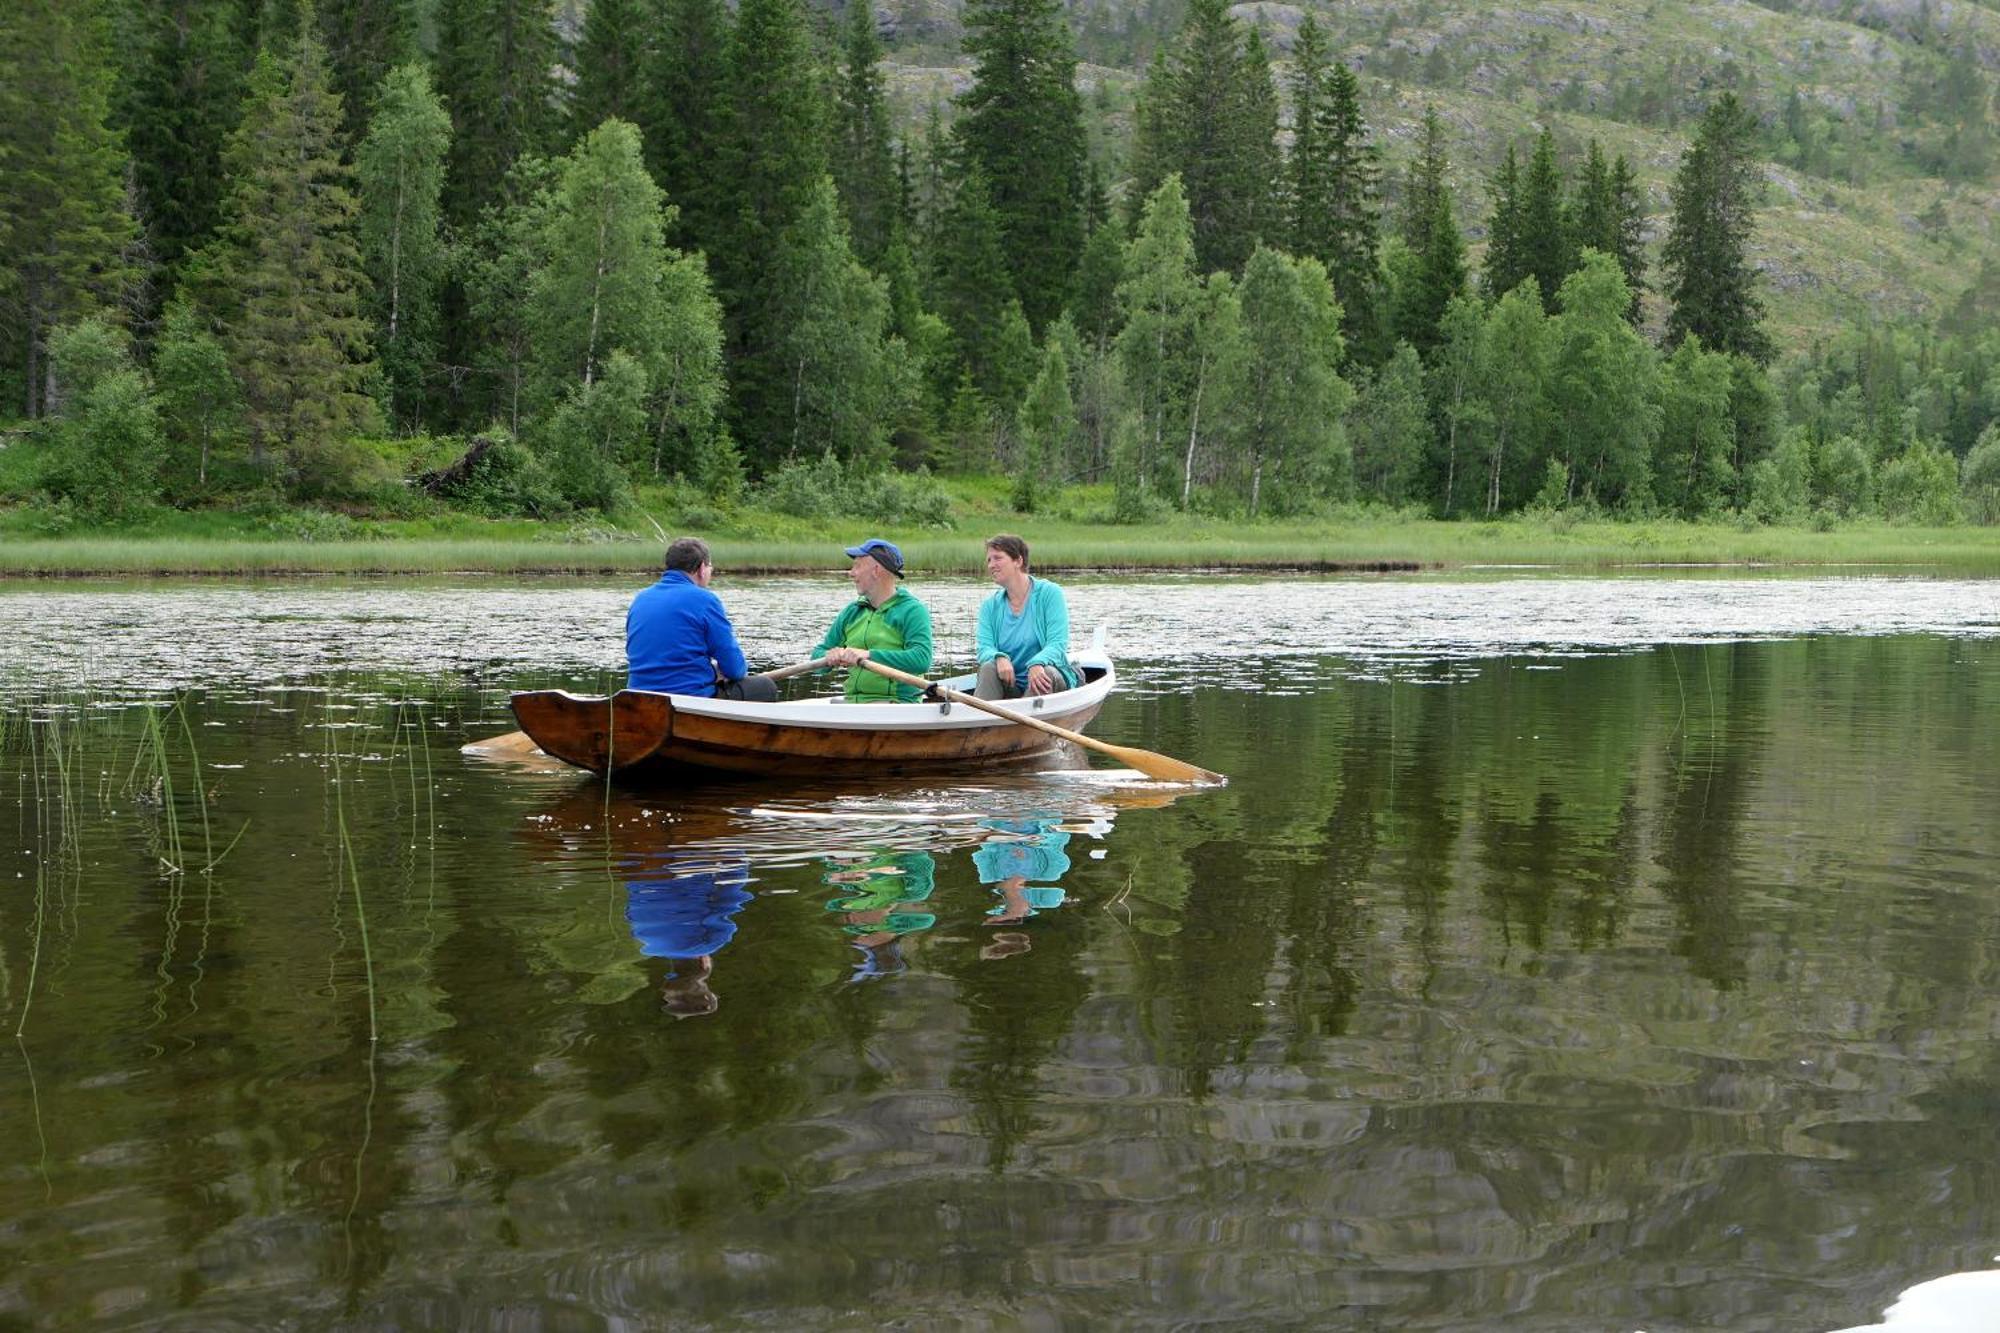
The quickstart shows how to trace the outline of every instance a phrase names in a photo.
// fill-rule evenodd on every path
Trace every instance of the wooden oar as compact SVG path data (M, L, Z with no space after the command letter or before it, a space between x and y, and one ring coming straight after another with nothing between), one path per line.
M484 757L499 759L517 758L535 754L539 748L525 732L514 731L480 741L468 742L461 750L476 752ZM826 658L820 657L801 663L776 669L764 674L774 682L819 669L826 665Z
M1225 776L1149 750L1111 744L868 659L862 659L860 665L890 679L927 690L937 696L1070 741L1083 747L1104 753L1149 776L1166 781L1219 785L1227 782Z

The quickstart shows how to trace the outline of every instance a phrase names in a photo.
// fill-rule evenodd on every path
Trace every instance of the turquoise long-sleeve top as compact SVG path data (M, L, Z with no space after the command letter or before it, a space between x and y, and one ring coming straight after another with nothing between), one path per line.
M1061 585L1031 575L1028 600L1018 616L1009 606L1006 588L997 588L981 605L977 621L976 652L981 665L1003 655L1011 660L1017 681L1025 682L1030 667L1040 664L1058 673L1070 689L1081 682L1069 659L1069 620L1065 597Z

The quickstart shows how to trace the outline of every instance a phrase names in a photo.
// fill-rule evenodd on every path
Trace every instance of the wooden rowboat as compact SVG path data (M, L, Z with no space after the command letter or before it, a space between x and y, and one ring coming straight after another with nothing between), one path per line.
M516 692L510 702L521 729L548 755L591 772L635 779L687 769L762 775L829 775L854 768L888 775L969 764L981 766L1039 760L1062 742L1043 732L953 702L851 703L837 697L755 703L627 689L610 696L580 696L559 690ZM1096 716L1117 683L1113 664L1098 641L1071 657L1083 682L1075 689L1009 701L1006 706L1042 721L1079 732ZM967 675L939 683L971 692L976 678Z

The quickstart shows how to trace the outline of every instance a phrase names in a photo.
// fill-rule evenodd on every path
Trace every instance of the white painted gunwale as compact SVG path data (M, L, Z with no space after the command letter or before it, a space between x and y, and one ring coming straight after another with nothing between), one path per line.
M1012 722L959 703L855 704L840 698L816 698L768 704L669 694L676 713L765 725L863 731L940 732L1012 726ZM1071 661L1079 670L1102 669L1103 675L1079 687L1039 697L1000 701L1000 705L1060 725L1063 717L1100 705L1116 686L1116 673L1109 656L1099 652L1072 653ZM937 683L971 694L977 677L966 675L941 680Z

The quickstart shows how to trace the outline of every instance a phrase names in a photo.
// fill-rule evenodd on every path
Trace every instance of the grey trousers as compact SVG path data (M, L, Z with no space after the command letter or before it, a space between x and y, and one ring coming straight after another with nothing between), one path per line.
M717 682L714 697L749 702L776 702L778 698L777 684L767 676L759 674L731 680Z
M1022 696L1025 692L1025 673L1017 673L1015 686L1011 691L1001 683L996 660L980 664L974 695L979 699L996 701Z

